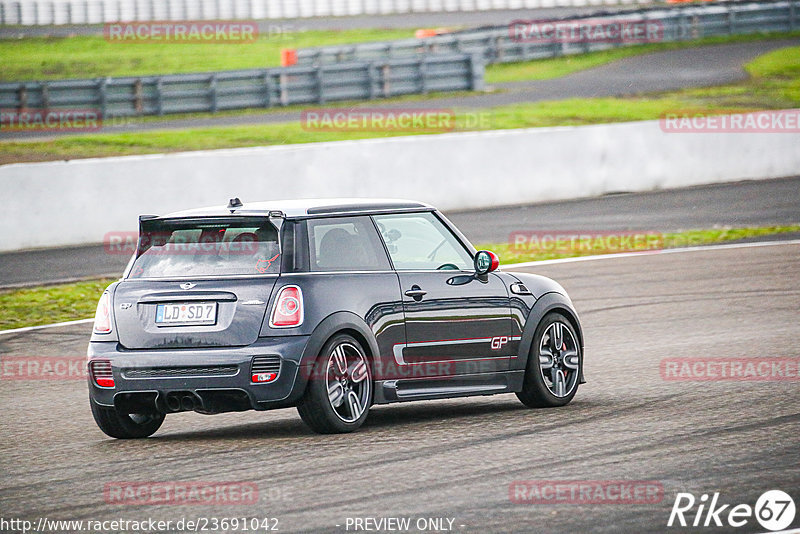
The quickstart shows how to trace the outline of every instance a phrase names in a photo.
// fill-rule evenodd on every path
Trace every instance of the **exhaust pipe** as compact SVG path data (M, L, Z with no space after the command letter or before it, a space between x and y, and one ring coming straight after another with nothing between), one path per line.
M192 392L185 391L171 392L164 397L164 403L168 412L175 413L173 412L190 411L200 409L202 410L204 406L203 400L196 394Z
M190 411L194 409L195 401L192 395L184 395L181 400L181 408L186 411Z
M177 394L173 393L167 395L165 400L167 408L172 412L180 411L181 407L181 402Z

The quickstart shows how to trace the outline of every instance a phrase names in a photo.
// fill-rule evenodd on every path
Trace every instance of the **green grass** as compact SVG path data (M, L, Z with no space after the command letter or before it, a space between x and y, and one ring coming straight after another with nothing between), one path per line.
M582 125L656 119L669 112L683 111L692 113L719 114L771 109L800 108L800 46L774 51L759 57L746 66L751 78L741 83L715 87L691 89L637 97L575 99L511 105L471 112L457 111L457 130L515 129L533 127ZM261 124L114 134L90 134L65 137L44 141L0 142L0 164L22 161L34 161L127 155L209 149L278 145L424 134L425 132L387 130L374 132L362 131L329 132L304 130L299 122ZM479 125L468 124L468 118L481 118ZM413 98L424 103L423 96Z
M0 80L11 81L163 74L269 67L280 65L280 49L285 48L302 48L408 38L413 37L414 29L358 29L338 31L299 31L260 35L254 43L230 44L201 44L134 42L110 42L101 36L45 37L0 40L0 55L3 59ZM779 34L762 34L716 37L692 41L632 46L580 55L510 64L487 66L486 81L492 83L552 78L600 65L626 57L656 51L708 44L749 41L800 35L800 32Z
M613 232L595 232L583 232L579 235L589 235L589 239L580 240L580 236L571 239L577 232L562 232L562 245L556 245L554 239L558 238L559 232L531 230L530 234L535 234L539 237L532 245L530 239L516 245L510 242L498 243L487 243L476 245L478 249L490 250L499 255L502 264L535 261L621 252L640 252L650 250L678 248L722 243L752 238L796 232L800 232L800 224L778 226L734 228L729 227L668 233L642 232L639 237L625 245L620 245L617 238L626 235L625 231Z
M66 284L0 291L0 330L4 330L80 319L91 318L94 314L97 303L103 291L113 280L109 279L100 279Z
M486 82L490 84L549 79L559 77L579 71L595 67L625 58L653 52L678 49L706 45L766 40L800 36L800 31L791 33L757 34L714 37L690 41L662 43L629 46L577 55L515 63L489 65L486 70Z
M276 35L261 35L254 43L225 44L130 42L110 42L101 36L80 36L60 38L46 38L6 39L0 40L0 55L2 62L0 77L3 81L40 80L68 78L90 78L104 76L126 76L213 71L280 66L280 49L285 48L301 48L413 37L413 30L407 29L393 30L359 29L338 31L305 31Z
M114 280L109 278L71 283L0 291L0 330L5 330L24 327L90 318L94 315L96 305L104 289ZM767 236L790 232L800 232L800 224L793 225L747 228L725 228L688 231L658 235L660 245L664 248L684 247L727 242L748 238ZM543 250L516 252L509 243L489 243L478 245L478 249L492 250L500 256L502 264L560 258L603 253L605 250L573 251L554 253Z

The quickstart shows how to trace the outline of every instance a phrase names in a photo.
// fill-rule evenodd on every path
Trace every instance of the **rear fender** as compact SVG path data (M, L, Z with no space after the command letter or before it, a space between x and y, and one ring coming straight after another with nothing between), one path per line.
M328 316L315 328L306 345L300 360L300 367L295 388L291 395L291 399L296 400L301 397L312 375L315 362L326 342L338 333L343 332L355 333L357 338L366 343L365 349L371 361L379 357L379 349L374 335L364 320L354 313L342 311Z

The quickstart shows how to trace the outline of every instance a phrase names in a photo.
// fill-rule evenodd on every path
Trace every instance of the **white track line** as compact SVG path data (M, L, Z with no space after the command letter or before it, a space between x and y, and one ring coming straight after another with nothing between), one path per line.
M8 330L4 330L0 331L0 335L25 332L37 330L42 329L59 327L73 325L89 323L94 321L93 317L89 319L84 319L50 324L35 326L26 327Z
M513 269L544 265L600 260L648 256L656 254L661 254L695 252L743 248L750 248L767 246L800 244L800 240L786 240L782 241L772 241L701 246L655 250L649 251L605 254L601 255L585 256L546 260L535 261L501 265L504 269Z
M768 246L796 244L800 245L800 240L788 240L784 241L776 241L700 246L683 248L667 249L652 251L610 254L557 259L536 261L504 265L505 269L511 269L553 264L612 259L626 258L671 253L697 252L714 250L744 248L750 248ZM73 325L93 322L92 318L79 320L0 331L0 335Z

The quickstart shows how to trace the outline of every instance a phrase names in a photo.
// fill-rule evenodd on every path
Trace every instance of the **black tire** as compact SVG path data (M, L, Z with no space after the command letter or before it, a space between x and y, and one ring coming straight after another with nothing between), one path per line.
M164 421L165 415L161 414L132 415L119 413L115 408L100 406L90 399L90 403L93 416L99 428L107 435L114 438L123 439L137 439L149 437L158 430Z
M327 341L318 357L304 394L297 406L300 417L313 431L322 434L347 433L357 430L366 420L373 397L372 375L368 358L361 344L354 337L344 334L339 334ZM334 352L340 347L346 352L345 367L347 371L336 376L339 368L336 363L336 356ZM329 386L338 387L341 383L342 403L336 406L329 393ZM344 404L349 398L350 392L356 396L357 404ZM348 372L352 375L348 386ZM358 369L356 373L351 372L357 365ZM363 366L359 364L359 360L363 361ZM357 418L352 415L358 413Z
M565 406L573 399L578 389L583 361L583 355L578 336L571 322L562 314L552 311L542 319L536 329L530 351L524 379L522 391L515 394L521 402L530 408L541 408ZM553 350L555 324L561 325L563 352L561 349ZM552 365L541 362L548 359L547 354L549 350ZM562 377L557 377L558 370L562 372ZM563 378L562 387L557 386ZM544 351L540 359L540 350Z

